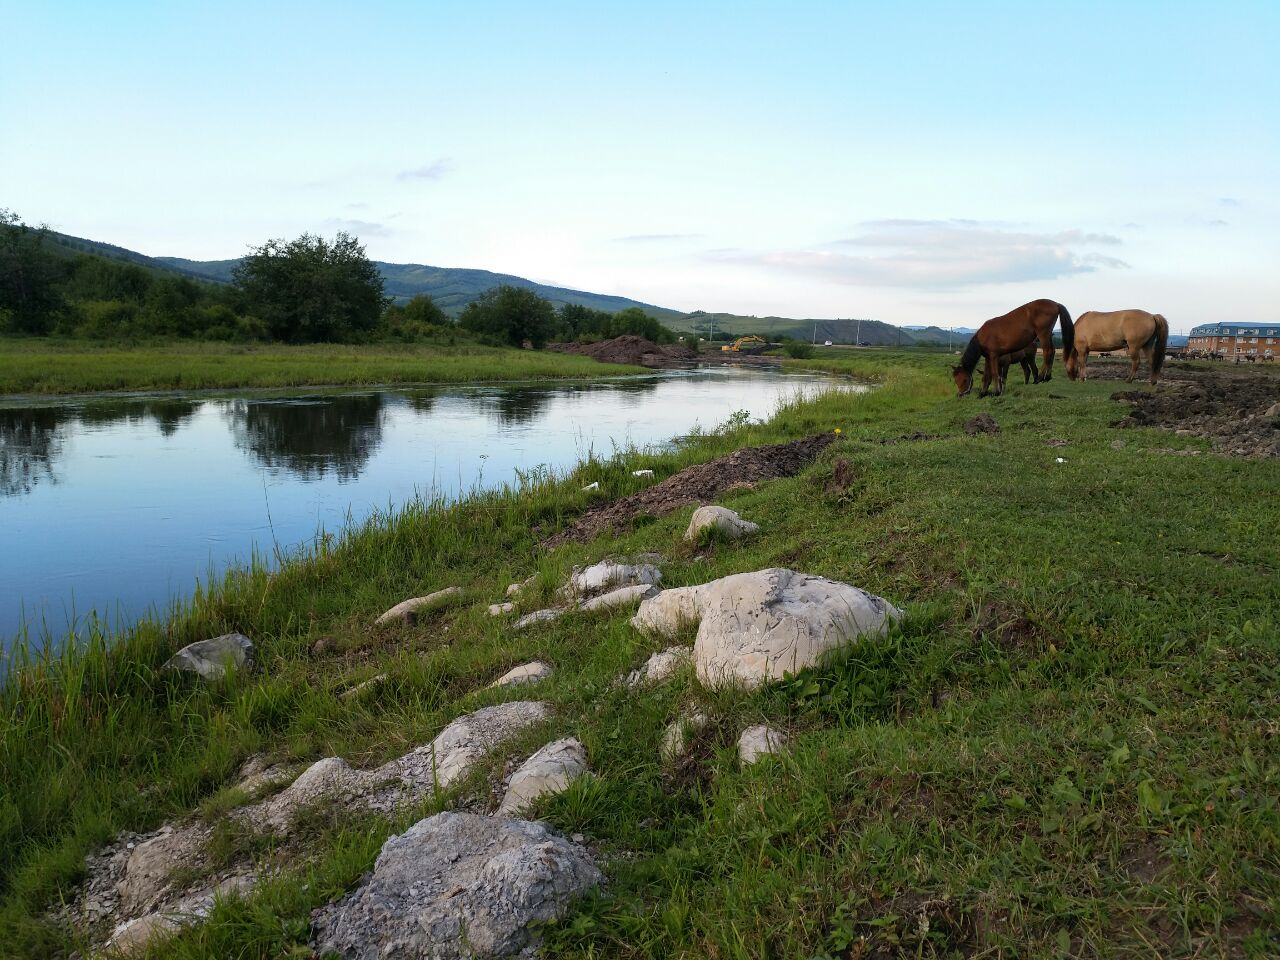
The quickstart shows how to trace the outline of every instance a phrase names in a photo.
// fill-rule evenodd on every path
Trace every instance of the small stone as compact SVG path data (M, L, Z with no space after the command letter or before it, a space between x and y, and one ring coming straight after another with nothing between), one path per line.
M398 620L407 625L412 626L416 623L418 615L454 602L461 598L463 592L459 587L453 586L427 595L402 601L386 611L376 619L375 626Z
M731 539L736 539L759 532L759 525L742 519L736 512L720 506L702 506L695 511L684 536L685 541L696 541L704 530L713 530Z
M539 797L563 791L573 779L587 772L586 752L578 738L565 738L548 744L536 752L513 775L498 811L499 816L515 815Z
M253 642L242 634L235 632L188 644L172 656L163 666L164 670L194 673L206 680L218 680L226 675L228 666L237 669L252 669L255 662L255 654Z
M532 612L522 617L514 623L513 628L517 630L523 629L533 624L553 621L564 615L567 611L562 608L548 608Z
M1117 439L1112 441L1110 445L1111 449L1115 450L1119 450L1124 449L1126 445L1125 440Z
M499 616L513 612L515 608L513 602L503 602L505 603L492 604L488 606L488 615L492 617Z
M344 701L354 699L382 684L388 680L388 675L384 673L380 673L357 684L339 695L339 699Z
M632 477L653 477L655 472L651 469L640 469L632 471Z
M664 681L691 659L694 649L690 646L677 646L652 654L643 666L628 675L625 682L630 688Z
M711 719L699 710L673 721L665 730L662 737L659 751L660 759L665 763L671 763L686 753L695 735L707 727Z
M584 492L598 491L600 489L600 485L598 481L586 485L581 488Z
M492 687L515 685L535 682L549 677L553 671L549 665L541 661L535 661L513 668L488 686Z
M781 752L789 741L788 737L783 733L765 725L754 725L743 731L738 741L738 749L741 762L747 765L755 763L760 757Z
M581 603L580 608L586 611L606 610L635 605L659 592L657 588L651 584L637 584L632 586L622 587Z

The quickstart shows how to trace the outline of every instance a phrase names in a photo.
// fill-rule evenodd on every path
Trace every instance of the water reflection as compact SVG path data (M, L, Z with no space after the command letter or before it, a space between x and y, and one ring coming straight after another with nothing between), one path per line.
M29 409L0 409L0 496L11 496L30 493L39 482L57 483L54 464L59 455L63 439L59 428L66 418L55 408Z
M384 398L382 394L355 394L318 398L259 400L240 399L223 402L224 412L231 427L235 446L269 469L286 471L303 480L321 479L331 471L341 482L356 479L383 440Z

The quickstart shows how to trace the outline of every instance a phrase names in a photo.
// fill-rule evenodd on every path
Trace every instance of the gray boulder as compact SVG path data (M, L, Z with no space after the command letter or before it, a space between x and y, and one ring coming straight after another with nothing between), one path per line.
M713 530L730 539L736 539L756 533L760 529L757 524L743 520L736 512L720 506L701 506L694 512L684 537L685 541L696 541L705 530Z
M575 568L568 581L559 591L564 598L580 598L592 596L613 588L647 584L656 585L661 582L661 571L649 562L633 565L609 561L603 561L583 569Z
M790 739L786 734L765 725L755 725L744 730L738 739L738 751L741 762L746 766L755 763L760 757L779 753L784 750Z
M530 925L558 917L572 900L602 882L603 876L584 848L552 833L544 824L517 820L493 819L472 814L443 812L421 821L385 843L369 878L356 891L312 913L313 948L320 954L331 952L346 960L457 960L531 954L538 940Z
M883 636L903 612L886 600L844 583L784 569L776 568L731 576L699 586L664 591L641 605L631 623L646 633L673 636L686 624L699 623L693 654L698 677L706 688L738 687L751 688L818 663L826 656L863 635Z
M649 658L641 667L629 673L625 680L626 686L637 687L665 681L693 656L693 648L689 646L675 646L653 654Z
M242 634L233 632L187 645L177 652L163 665L163 669L168 670L194 673L207 680L218 680L225 676L229 666L237 670L252 669L255 664L255 653L252 641Z
M517 814L538 797L563 791L573 779L587 772L587 760L584 745L576 738L565 738L545 745L530 757L512 776L507 791L498 811L498 815L509 816Z

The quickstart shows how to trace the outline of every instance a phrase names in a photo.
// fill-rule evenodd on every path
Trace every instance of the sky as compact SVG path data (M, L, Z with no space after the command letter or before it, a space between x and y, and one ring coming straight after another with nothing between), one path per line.
M675 308L800 317L869 317L897 324L973 325L1041 295L1064 302L1072 312L1138 307L1165 314L1176 333L1209 321L1276 322L1280 310L1280 1L1054 3L595 3L398 2L326 3L24 2L0 0L0 204L31 222L152 254L224 260L274 237L352 232L376 260L487 269Z

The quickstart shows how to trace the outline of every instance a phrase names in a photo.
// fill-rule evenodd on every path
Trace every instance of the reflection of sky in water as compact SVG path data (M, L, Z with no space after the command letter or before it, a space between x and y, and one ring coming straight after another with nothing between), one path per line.
M537 387L426 388L287 397L151 398L0 407L0 639L17 631L23 607L29 621L43 615L57 629L69 613L96 609L114 621L189 592L196 578L259 550L308 542L319 527L337 531L349 514L355 519L435 489L451 496L478 484L498 485L542 464L562 468L592 451L607 456L618 446L660 443L699 425L711 429L741 408L763 418L784 398L822 382L745 369L671 374L629 382Z

